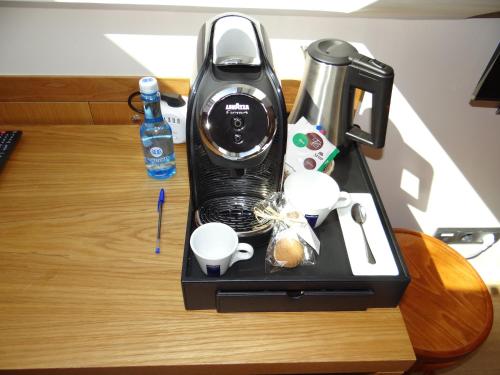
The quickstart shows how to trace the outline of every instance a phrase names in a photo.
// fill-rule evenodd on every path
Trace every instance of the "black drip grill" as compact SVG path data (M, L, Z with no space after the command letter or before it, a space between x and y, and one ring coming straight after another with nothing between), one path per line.
M253 213L253 207L262 199L248 196L226 196L224 197L213 198L204 202L199 208L196 213L196 220L198 225L213 222L221 222L230 226L239 234L245 233L252 234L260 231L269 229L270 225L268 221L263 223L258 222Z

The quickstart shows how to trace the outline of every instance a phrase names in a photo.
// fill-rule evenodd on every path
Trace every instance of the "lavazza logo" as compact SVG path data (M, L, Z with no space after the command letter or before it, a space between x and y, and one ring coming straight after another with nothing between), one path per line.
M242 104L237 103L233 104L227 104L226 106L226 110L249 110L249 105L245 104Z

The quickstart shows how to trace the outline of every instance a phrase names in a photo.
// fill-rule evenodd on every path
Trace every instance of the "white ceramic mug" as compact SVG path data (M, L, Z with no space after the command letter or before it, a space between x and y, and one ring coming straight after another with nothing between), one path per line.
M284 185L284 190L285 196L289 203L295 208L303 212L311 227L316 228L321 224L332 210L341 207L345 207L351 204L351 199L350 194L344 191L340 191L339 187L335 180L327 174L316 171L309 170L307 171L301 171L293 173L286 178Z
M254 253L254 249L250 244L244 243L239 243L237 233L229 226L222 223L208 223L202 225L193 231L190 238L190 245L202 270L206 275L218 277L222 275L237 261L250 259Z

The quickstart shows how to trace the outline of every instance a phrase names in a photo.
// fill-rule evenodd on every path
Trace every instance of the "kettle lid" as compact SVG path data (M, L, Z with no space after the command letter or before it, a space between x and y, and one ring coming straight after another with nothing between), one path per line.
M349 43L338 39L322 39L316 41L309 45L307 51L311 57L317 61L333 65L348 65L351 61L349 57L354 55L357 51L356 48Z

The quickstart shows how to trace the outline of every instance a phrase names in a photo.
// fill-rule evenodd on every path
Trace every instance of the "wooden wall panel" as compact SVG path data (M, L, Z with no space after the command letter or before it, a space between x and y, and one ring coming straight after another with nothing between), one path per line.
M123 125L130 124L140 124L142 121L142 115L138 114L130 109L127 103L111 102L90 102L89 104L92 115L94 125L114 125L119 124ZM133 103L140 108L141 103Z
M72 124L76 123L91 124L131 124L134 113L127 106L126 102L129 95L133 92L138 90L138 81L141 77L63 76L0 76L0 124L17 124L21 123L32 124ZM176 92L186 96L189 92L189 79L158 78L161 92ZM287 111L291 111L300 85L300 81L294 80L283 80L282 85Z
M288 113L292 110L294 102L300 86L300 81L296 80L284 80L280 83L282 83L282 88Z
M102 77L48 76L0 76L0 101L15 102L13 101L29 102L52 101L62 102L69 101L73 102L80 101L96 102L101 101L107 102L126 101L130 93L138 90L138 81L140 77ZM183 95L189 95L189 79L158 78L161 91L176 92ZM285 102L293 104L301 81L294 80L283 80L282 83Z
M40 103L26 102L0 102L0 125L30 124L36 125L53 124L92 124L92 118L88 103L84 102L66 103L54 102L48 103L38 102Z
M62 102L69 101L73 102L78 101L104 101L108 102L119 101L126 101L130 93L138 90L138 82L140 77L118 77L84 76L80 77L74 76L0 76L0 101L6 101L11 102L16 101L29 102L52 101ZM158 78L161 91L177 92L186 96L189 91L189 79L178 79Z

